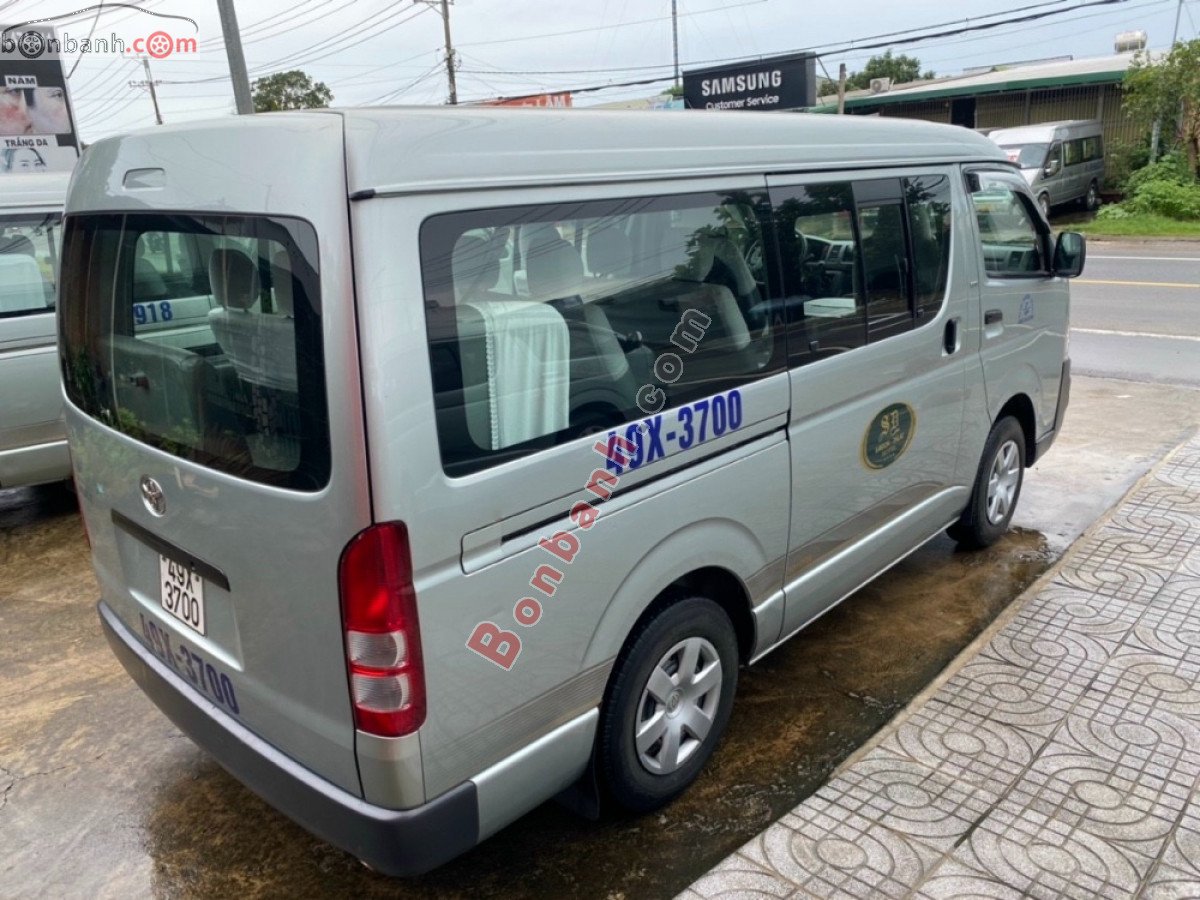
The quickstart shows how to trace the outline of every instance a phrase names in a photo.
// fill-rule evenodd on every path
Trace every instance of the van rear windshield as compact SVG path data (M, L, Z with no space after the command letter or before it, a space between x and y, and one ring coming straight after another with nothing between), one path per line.
M329 479L330 459L323 362L316 234L308 223L289 218L167 214L100 214L68 217L64 237L60 300L60 355L67 398L88 415L133 438L187 460L254 481L302 490L319 490Z

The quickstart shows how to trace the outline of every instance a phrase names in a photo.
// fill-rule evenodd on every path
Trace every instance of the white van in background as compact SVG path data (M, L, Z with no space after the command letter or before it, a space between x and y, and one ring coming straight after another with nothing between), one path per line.
M0 489L68 479L70 475L56 347L55 298L61 236L62 213L70 172L0 175L0 415Z
M1052 207L1071 202L1080 202L1089 212L1100 205L1099 190L1105 174L1102 123L1093 120L1055 122L990 131L987 136L1007 152L1009 161L1019 165L1044 214L1048 217Z

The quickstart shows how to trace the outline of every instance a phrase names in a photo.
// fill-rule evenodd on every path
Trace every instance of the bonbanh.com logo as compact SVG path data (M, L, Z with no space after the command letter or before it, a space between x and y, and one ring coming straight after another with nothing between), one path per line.
M65 33L56 36L49 29L43 30L36 27L50 24L58 20L78 17L94 11L98 13L119 8L131 9L156 18L177 20L189 23L196 33L199 26L193 19L183 16L155 12L127 3L107 2L60 15L27 21L20 24L6 27L0 33L0 54L11 55L17 54L28 60L39 59L48 52L54 54L97 53L125 53L146 54L156 59L164 59L175 53L197 53L198 49L196 38L175 36L163 30L156 30L147 36L134 38L128 42L114 33L109 37L89 37L78 39Z

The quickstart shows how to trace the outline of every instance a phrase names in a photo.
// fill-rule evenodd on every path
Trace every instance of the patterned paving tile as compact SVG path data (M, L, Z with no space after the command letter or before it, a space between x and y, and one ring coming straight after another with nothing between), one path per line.
M977 898L984 900L1018 900L1024 896L1019 891L984 873L968 867L956 860L948 860L942 864L922 886L920 892L915 896L929 900L957 900L964 897Z
M990 815L982 821L967 841L956 850L952 858L1032 897L1066 897L1090 900L1097 897L1132 896L1152 866L1151 859L1073 827L1054 816L1039 812L1007 799Z
M947 851L968 831L972 824L999 800L999 794L956 778L912 759L877 750L822 788L812 800L810 809L823 815L836 815L844 811L918 840L924 845ZM809 822L804 813L794 812L794 826Z
M1045 737L990 719L976 711L940 704L929 704L912 715L881 743L879 751L921 763L949 777L998 795L1008 790L1032 763L1035 753L1045 741Z
M1090 592L1101 598L1110 598L1121 602L1146 604L1150 602L1165 583L1167 571L1130 562L1111 563L1102 557L1083 559L1074 556L1063 566L1055 582Z
M1200 897L1200 442L1199 438L1178 452L1114 512L1110 522L1076 546L1056 577L933 696L885 735L877 747L692 887L688 900L704 897L859 896L981 897Z
M1154 873L1140 896L1144 900L1194 900L1200 896L1200 883L1195 875L1179 871L1167 866L1160 866Z
M938 851L909 836L898 833L841 807L828 807L824 812L806 803L740 850L738 855L789 880L811 896L903 897L922 881L940 858Z

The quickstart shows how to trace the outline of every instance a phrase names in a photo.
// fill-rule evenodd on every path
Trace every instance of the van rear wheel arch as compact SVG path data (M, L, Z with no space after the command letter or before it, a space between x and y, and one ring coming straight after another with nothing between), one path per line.
M1006 417L1013 417L1020 425L1024 440L1024 461L1027 468L1032 466L1036 460L1037 437L1036 432L1036 420L1034 406L1028 395L1022 393L1012 396L1007 400L993 420L993 426L1002 419Z

